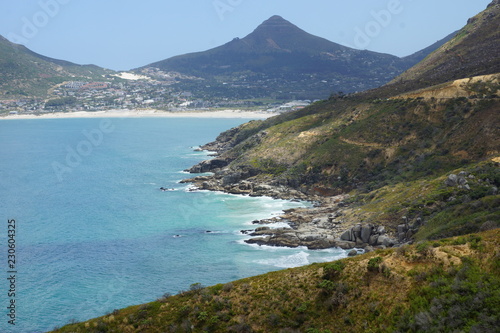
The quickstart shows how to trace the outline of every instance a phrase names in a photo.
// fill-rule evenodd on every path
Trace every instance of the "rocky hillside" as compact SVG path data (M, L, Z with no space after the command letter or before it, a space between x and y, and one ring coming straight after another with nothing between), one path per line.
M185 181L194 183L200 188L254 196L262 195L290 199L305 199L320 203L319 207L288 212L274 222L288 222L290 228L272 229L259 228L245 232L252 238L246 242L274 246L306 246L311 249L326 248L335 246L343 248L389 246L417 240L450 236L479 231L483 223L500 221L499 211L495 206L499 201L500 171L497 160L500 155L500 98L500 74L487 73L486 75L464 78L400 94L396 84L364 93L346 96L339 94L305 109L266 120L247 123L221 134L215 142L205 145L205 149L219 152L217 158L200 163L189 170L193 173L212 171L214 175L197 177ZM445 184L447 177L462 175L456 188ZM486 63L499 62L498 54L491 54L481 60ZM494 4L477 17L488 17L498 9ZM470 61L470 73L476 73L476 62ZM457 42L452 40L442 47L448 48ZM384 98L377 97L378 90ZM487 23L484 28L489 31Z
M81 323L66 326L53 332L83 333L100 332L304 332L312 333L359 332L497 332L500 321L500 229L477 234L378 251L331 263L313 265L271 273L225 284L206 287L193 283L189 289L175 296L165 295L150 303L114 311L104 316Z
M0 99L5 99L22 97L45 96L50 88L59 83L69 80L97 80L102 79L102 76L113 72L93 65L79 65L66 61L54 59L40 55L30 50L23 46L12 43L0 35L0 76L2 79L0 82Z
M493 0L486 10L469 20L464 28L459 31L451 41L442 46L435 52L418 64L391 82L387 88L402 91L406 91L418 89L433 85L467 77L496 73L500 73L500 62L498 58L500 51L500 4L499 0Z

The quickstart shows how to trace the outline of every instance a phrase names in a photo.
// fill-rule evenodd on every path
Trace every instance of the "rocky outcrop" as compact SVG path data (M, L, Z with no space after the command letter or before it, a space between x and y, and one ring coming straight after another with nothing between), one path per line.
M265 196L279 199L296 200L304 200L317 203L314 207L286 210L284 215L270 219L260 220L253 223L261 225L254 230L241 231L251 237L244 241L249 244L253 244L296 248L302 246L312 249L323 249L335 247L350 250L357 248L366 248L369 252L376 248L382 248L394 246L399 240L388 236L384 227L367 224L345 225L344 210L349 208L349 204L345 200L350 196L342 195L325 197L314 194L304 193L292 187L281 184L274 179L263 177L258 170L250 166L243 166L239 165L236 169L230 166L230 160L221 156L202 162L186 171L193 173L213 172L213 175L204 175L181 181L181 183L191 183L195 185L193 190L199 189L254 196ZM406 240L409 229L404 229L405 235L402 239ZM231 140L227 141L219 146L220 150ZM276 223L280 223L280 227L276 228L272 227ZM215 142L209 147L201 147L214 149ZM284 222L289 227L281 227ZM259 136L255 134L252 138Z
M378 246L391 247L398 243L398 241L392 238L387 235L385 227L381 226L377 226L370 224L358 224L353 227L347 230L340 236L340 240L346 242L351 243L352 247L359 247L363 248L369 246Z
M223 165L227 160L214 159L209 161L205 161L188 170L193 173L198 172L214 172L214 175L208 176L199 176L189 179L182 180L181 183L192 183L196 187L204 190L221 191L232 194L243 194L253 196L268 196L273 198L277 198L291 200L308 200L310 197L299 191L286 186L273 184L262 181L258 181L254 179L248 179L258 175L259 171L251 167L243 167L235 171L229 168L224 168Z
M445 185L449 187L457 187L460 189L464 189L469 190L471 189L468 183L467 177L470 176L473 180L474 176L470 175L466 172L462 171L458 175L452 174L449 175L445 181Z
M243 233L252 237L245 242L253 244L272 246L293 247L305 246L309 249L322 249L334 247L350 250L355 248L362 249L368 252L378 248L385 248L394 246L403 242L388 235L385 227L371 224L357 224L346 229L343 218L343 210L347 209L345 200L348 196L338 196L332 201L317 207L292 209L285 211L284 215L270 219L256 221L252 223L263 225L253 230L244 230ZM289 227L272 228L273 224L278 223L282 224L287 223Z
M225 167L228 166L231 161L229 159L223 158L213 158L215 159L207 160L203 161L194 166L189 169L185 170L186 171L192 173L203 173L215 171Z

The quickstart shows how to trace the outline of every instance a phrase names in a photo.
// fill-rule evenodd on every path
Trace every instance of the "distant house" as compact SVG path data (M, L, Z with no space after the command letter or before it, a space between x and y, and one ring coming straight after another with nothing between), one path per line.
M71 89L77 90L81 88L86 84L87 84L86 82L76 81L71 81L73 82L69 82L62 86L64 87L62 88Z
M18 115L18 111L10 111L9 114L12 115Z
M89 83L82 86L81 89L88 89L92 90L97 89L106 89L108 88L108 84L103 82L91 82L93 83Z

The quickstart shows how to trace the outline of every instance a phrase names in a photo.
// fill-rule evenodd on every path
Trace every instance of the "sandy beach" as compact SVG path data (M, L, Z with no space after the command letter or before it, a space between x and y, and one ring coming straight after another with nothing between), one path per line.
M248 111L234 110L212 111L193 111L169 112L154 110L110 110L106 111L87 112L85 111L67 112L67 113L60 112L37 115L32 114L28 115L8 115L4 117L0 117L0 120L29 119L53 119L76 118L147 118L145 117L158 118L226 118L259 119L266 119L278 114L264 111Z

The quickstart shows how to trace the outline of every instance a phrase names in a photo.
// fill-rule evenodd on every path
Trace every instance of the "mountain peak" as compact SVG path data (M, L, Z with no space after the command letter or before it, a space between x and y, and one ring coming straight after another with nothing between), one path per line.
M271 24L282 23L286 23L292 25L289 21L286 20L282 17L278 15L274 15L267 20L262 23L265 24Z
M254 32L264 31L273 32L293 29L295 30L302 31L302 30L290 22L286 20L282 17L278 15L274 15L265 21L256 28Z

